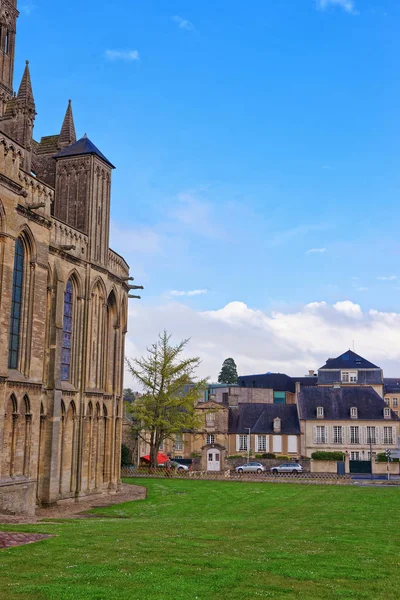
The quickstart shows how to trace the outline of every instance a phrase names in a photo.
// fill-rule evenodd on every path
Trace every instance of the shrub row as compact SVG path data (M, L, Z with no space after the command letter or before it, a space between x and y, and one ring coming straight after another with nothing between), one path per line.
M333 451L335 452L321 451L317 451L313 453L312 453L311 457L313 460L330 461L344 461L345 459L345 455L343 452Z

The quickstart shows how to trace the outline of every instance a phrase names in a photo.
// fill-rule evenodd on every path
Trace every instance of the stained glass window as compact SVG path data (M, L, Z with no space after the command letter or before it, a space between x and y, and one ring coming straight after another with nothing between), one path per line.
M15 246L14 268L13 275L12 304L10 323L9 350L9 369L18 369L18 363L20 339L20 329L22 309L23 276L24 270L24 249L21 239L17 239Z
M73 286L71 280L68 280L64 296L63 328L62 348L61 367L61 380L66 381L70 380L71 360L72 338L73 316Z

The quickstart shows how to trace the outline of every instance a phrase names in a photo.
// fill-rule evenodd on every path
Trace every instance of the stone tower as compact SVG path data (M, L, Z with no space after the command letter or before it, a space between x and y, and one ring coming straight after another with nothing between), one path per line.
M16 7L17 0L0 0L0 98L3 106L12 96L13 88L14 59L15 55L15 47L16 25L17 19L19 14Z
M88 235L89 243L88 253L90 260L103 266L108 265L110 211L111 172L114 167L93 143L86 136L68 146L61 149L54 157L57 163L55 189L54 216L71 226ZM69 106L59 139L59 145L64 144L65 138L73 136L75 131Z

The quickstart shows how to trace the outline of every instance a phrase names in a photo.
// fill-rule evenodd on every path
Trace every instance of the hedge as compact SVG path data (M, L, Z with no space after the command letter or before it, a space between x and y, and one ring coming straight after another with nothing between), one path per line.
M311 457L313 460L330 461L344 461L345 459L345 454L341 452L337 451L330 452L326 451L317 451L313 453L312 453Z
M256 454L255 457L259 459L275 459L276 457L277 456L273 453L265 453L261 454Z
M376 456L376 462L381 463L385 463L389 462L387 460L386 453L377 453ZM390 460L393 462L398 463L399 461L398 457Z

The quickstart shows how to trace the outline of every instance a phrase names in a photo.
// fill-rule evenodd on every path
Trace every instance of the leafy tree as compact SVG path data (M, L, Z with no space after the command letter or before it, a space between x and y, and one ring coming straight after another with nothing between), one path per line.
M236 364L233 358L228 358L224 360L221 371L218 378L218 383L233 384L237 384L238 376Z
M170 336L165 330L153 345L147 349L147 356L131 361L127 360L129 370L133 377L140 382L143 389L143 395L134 402L130 409L138 435L150 444L150 467L156 468L157 464L157 457L161 443L167 439L173 439L174 435L185 430L194 430L199 428L200 420L195 410L195 405L207 386L207 380L195 381L195 372L200 363L199 357L183 358L182 353L190 340L184 340L174 346L170 344Z

